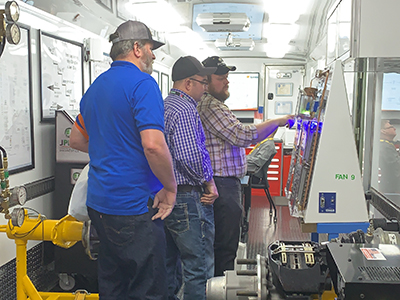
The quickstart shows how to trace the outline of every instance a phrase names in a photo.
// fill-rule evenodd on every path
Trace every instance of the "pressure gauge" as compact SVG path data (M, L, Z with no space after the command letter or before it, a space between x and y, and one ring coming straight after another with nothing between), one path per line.
M5 5L5 13L6 17L9 22L17 22L19 18L20 12L19 6L18 5L16 1L7 1Z
M14 24L8 24L6 28L6 36L7 40L10 44L14 44L14 45L18 44L21 38L21 32L19 27L17 24L13 23Z
M17 227L21 227L23 224L25 216L25 210L22 208L17 208L13 210L11 214L11 222L13 226Z
M16 192L17 200L18 204L23 205L26 203L27 199L27 190L25 186L20 186L16 188Z

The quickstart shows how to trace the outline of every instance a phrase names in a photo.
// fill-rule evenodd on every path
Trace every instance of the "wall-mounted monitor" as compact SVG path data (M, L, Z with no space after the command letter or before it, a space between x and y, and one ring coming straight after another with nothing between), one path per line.
M259 73L255 72L230 72L228 79L230 83L229 84L230 97L224 103L232 110L258 110L259 80Z
M383 76L382 99L382 110L387 111L400 111L400 74L396 73L385 73Z

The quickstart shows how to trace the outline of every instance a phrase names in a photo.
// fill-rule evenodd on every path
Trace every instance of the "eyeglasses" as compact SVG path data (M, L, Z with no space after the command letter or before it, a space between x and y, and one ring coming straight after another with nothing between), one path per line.
M200 83L205 86L208 86L208 82L206 81L201 81L193 78L189 78L189 79L197 82Z
M383 129L388 129L395 128L393 125L390 125L390 126Z

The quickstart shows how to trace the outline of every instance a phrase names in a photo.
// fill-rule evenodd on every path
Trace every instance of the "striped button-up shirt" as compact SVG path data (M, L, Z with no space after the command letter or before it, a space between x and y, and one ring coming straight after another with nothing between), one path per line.
M202 185L205 181L209 181L213 178L213 173L211 165L210 157L205 145L205 137L204 132L199 115L196 109L197 103L194 99L185 93L176 89L172 89L170 94L165 98L165 111L164 115L165 121L165 136L172 158L177 184L182 185L186 184L193 185Z
M258 137L258 133L255 125L243 125L230 110L225 104L209 94L205 94L197 107L202 122L206 137L206 146L210 156L214 173L214 176L229 177L231 176L241 178L246 174L247 169L245 148L255 142Z

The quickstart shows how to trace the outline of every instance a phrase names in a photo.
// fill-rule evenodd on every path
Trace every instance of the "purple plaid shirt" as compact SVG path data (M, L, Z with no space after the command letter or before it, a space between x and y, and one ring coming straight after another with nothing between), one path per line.
M170 93L165 99L164 106L165 110L164 114L165 122L165 136L172 158L176 180L178 185L182 185L186 184L193 185L202 185L205 181L209 181L213 178L213 173L211 165L210 157L205 145L205 136L200 118L196 108L198 103L191 97L185 93L177 89L172 89Z
M258 135L257 128L253 125L246 125L242 124L224 103L207 93L202 98L197 108L201 118L205 132L206 138L206 146L211 158L213 169L215 176L229 177L231 176L240 178L246 175L247 169L246 156L244 147L256 142Z

